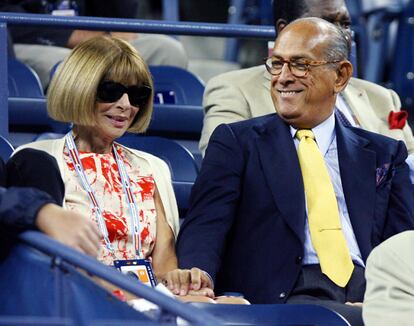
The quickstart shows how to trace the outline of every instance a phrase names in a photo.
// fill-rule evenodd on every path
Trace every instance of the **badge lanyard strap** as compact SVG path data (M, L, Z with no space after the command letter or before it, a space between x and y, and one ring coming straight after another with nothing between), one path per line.
M125 193L129 208L131 219L131 224L133 228L132 240L135 250L137 258L141 258L141 250L140 233L140 229L139 220L136 202L135 203L135 198L132 192L130 180L128 175L126 171L125 165L122 159L120 158L115 145L113 145L113 150L118 167L123 187L124 193Z
M78 151L71 132L69 132L65 138L70 157L83 186L86 191L91 202L95 210L99 228L101 233L103 236L106 247L115 260L115 252L109 238L108 232L102 212L98 202L85 174L81 161L80 162ZM140 258L140 250L139 227L139 223L135 200L131 191L130 186L129 178L127 174L122 160L120 159L114 145L113 149L118 166L122 183L128 202L133 228L133 237L132 235L133 244L137 257Z

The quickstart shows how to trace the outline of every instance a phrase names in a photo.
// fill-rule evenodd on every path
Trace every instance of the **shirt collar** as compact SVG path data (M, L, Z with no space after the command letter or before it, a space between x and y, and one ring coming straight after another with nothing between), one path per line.
M332 142L335 135L335 117L334 112L327 119L318 125L311 129L315 136L315 139L322 154L325 155L328 150L330 145ZM293 139L295 136L297 131L294 127L290 126L290 131Z

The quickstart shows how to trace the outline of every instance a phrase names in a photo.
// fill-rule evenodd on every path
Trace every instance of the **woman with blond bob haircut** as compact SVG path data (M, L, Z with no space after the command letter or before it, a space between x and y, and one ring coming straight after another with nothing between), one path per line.
M178 289L179 277L189 278L196 283L190 289L202 291L197 293L213 296L212 285L207 275L196 269L182 271L177 269L177 261L175 251L175 241L178 231L178 212L169 169L165 162L155 156L120 145L116 140L126 132L144 132L148 126L152 115L153 83L147 66L136 50L123 40L113 37L101 36L86 41L77 46L59 67L51 82L48 95L48 112L55 120L72 123L74 128L64 138L34 142L18 148L8 163L17 186L35 186L50 194L67 209L80 213L95 222L102 237L97 259L107 265L125 266L137 259L150 260L157 279L167 281L176 294L187 294Z
M149 100L140 109L135 120L127 131L135 133L145 132L150 122L153 108L152 102L153 92L153 84L151 75L146 64L136 51L129 43L117 38L104 36L89 40L74 49L70 56L59 66L49 87L48 96L48 113L54 120L88 126L92 126L94 122L97 84L102 80L107 79L127 85L148 85L151 89ZM76 98L73 94L77 94Z

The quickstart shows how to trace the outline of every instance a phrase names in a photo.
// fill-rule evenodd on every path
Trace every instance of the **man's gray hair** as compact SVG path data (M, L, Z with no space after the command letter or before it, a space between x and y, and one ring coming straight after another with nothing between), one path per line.
M350 55L350 43L346 33L341 29L335 25L331 24L330 28L332 32L325 50L325 59L328 61L347 60Z
M337 26L321 18L313 17L307 17L305 18L298 18L288 25L295 24L299 22L307 21L307 22L318 26L321 30L320 32L327 38L326 45L324 56L324 60L331 61L335 61L346 60L349 58L351 50L351 43L349 38L346 32Z

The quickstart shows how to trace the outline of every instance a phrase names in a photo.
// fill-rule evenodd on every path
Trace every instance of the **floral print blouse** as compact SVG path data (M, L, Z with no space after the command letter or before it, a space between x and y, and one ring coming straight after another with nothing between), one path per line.
M89 183L102 210L111 243L115 251L115 259L135 259L136 257L131 235L132 223L127 200L123 188L117 164L113 153L105 154L90 153L79 151L79 156ZM133 155L120 146L116 146L119 156L123 160L131 185L138 211L140 232L141 250L142 257L149 259L155 244L156 232L156 211L154 198L155 184L149 164L143 159ZM66 148L64 149L64 155L69 177L65 185L65 204L68 209L83 214L97 223L96 215L87 193L83 187ZM98 260L107 265L113 264L113 257L105 246L103 238L102 243L98 256Z

